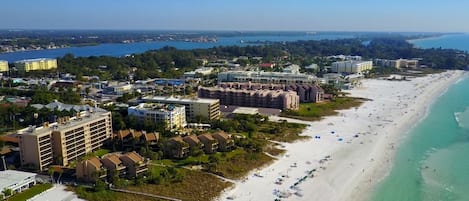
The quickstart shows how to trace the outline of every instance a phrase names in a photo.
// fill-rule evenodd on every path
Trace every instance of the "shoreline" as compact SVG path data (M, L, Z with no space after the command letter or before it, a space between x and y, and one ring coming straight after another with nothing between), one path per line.
M407 138L410 131L421 121L425 118L434 102L451 86L467 74L462 71L449 71L438 74L434 74L419 78L414 78L409 82L395 82L383 80L364 80L363 87L350 90L352 96L373 99L356 108L340 111L338 115L325 118L317 122L305 122L309 125L302 134L314 137L306 142L298 142L284 145L286 149L286 153L273 163L257 172L261 177L250 175L243 181L239 181L230 189L226 189L217 200L225 200L229 197L235 200L272 200L284 196L283 200L366 200L370 198L374 189L385 177L390 172L397 147ZM320 135L320 139L313 138Z

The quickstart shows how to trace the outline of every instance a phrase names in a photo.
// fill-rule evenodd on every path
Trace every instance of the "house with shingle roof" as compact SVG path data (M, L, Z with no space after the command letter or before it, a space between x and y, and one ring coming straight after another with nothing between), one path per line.
M126 174L126 166L123 164L118 155L113 153L108 155L102 159L101 160L102 164L109 170L110 175L118 174L121 178L122 177Z
M169 139L165 145L165 152L172 157L177 158L184 158L188 156L190 149L190 148L189 144L185 142L181 136L177 136Z
M129 152L120 156L119 158L122 162L127 168L127 175L132 176L130 177L135 177L144 173L148 171L147 162L144 157L143 157L134 151L133 152Z
M209 154L214 153L217 151L218 147L218 141L213 138L211 134L203 134L198 136L197 136L200 141L204 144L204 149L205 153Z
M234 140L231 135L228 134L222 131L212 134L212 137L217 140L219 145L218 148L219 151L231 151L234 147Z
M99 158L95 157L94 157L78 162L75 169L76 169L76 176L78 180L86 181L90 182L94 182L98 179L106 178L107 174L107 171L101 162Z
M194 153L195 150L202 150L204 146L204 144L200 141L196 135L188 135L183 138L184 141L189 144L190 148L190 152L193 153Z

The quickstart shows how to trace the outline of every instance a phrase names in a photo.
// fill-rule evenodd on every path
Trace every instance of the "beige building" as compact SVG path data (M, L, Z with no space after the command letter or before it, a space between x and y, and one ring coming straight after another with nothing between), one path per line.
M381 59L375 59L374 61L376 65L384 67L390 67L399 69L402 68L416 68L419 66L418 62L420 61L416 59L399 59L395 60Z
M362 73L371 70L373 67L373 62L371 61L341 61L337 62L333 62L332 65L332 69L331 67L332 72L339 73Z
M142 97L143 102L150 102L170 104L174 104L181 105L185 106L186 118L191 121L195 121L196 117L199 116L203 117L209 120L220 119L220 111L219 109L220 105L220 101L217 99L191 98L193 99L185 98L166 97L160 96L155 96L151 97Z
M42 171L46 170L49 165L54 164L66 166L72 162L76 161L86 154L98 149L102 146L104 141L112 137L112 131L111 112L103 111L85 111L77 113L77 116L70 118L69 117L59 118L58 121L51 124L45 122L43 126L38 128L32 127L26 128L18 131L17 136L19 139L19 143L21 163L24 166L33 167Z
M227 105L232 105L248 107L275 108L282 109L299 110L299 97L294 91L272 90L268 89L258 90L252 90L231 88L213 87L199 87L198 96L204 98L216 98L220 100L220 104Z
M128 110L128 115L137 117L141 121L145 120L149 120L152 122L165 122L167 129L179 129L183 128L187 125L186 118L185 106L178 106L169 104L153 103L142 103L137 106L129 107Z
M6 61L0 60L0 72L8 72L9 70L8 62Z
M56 59L42 58L38 58L40 59L32 59L16 61L14 64L18 71L23 72L35 71L40 70L48 70L57 69L58 65Z

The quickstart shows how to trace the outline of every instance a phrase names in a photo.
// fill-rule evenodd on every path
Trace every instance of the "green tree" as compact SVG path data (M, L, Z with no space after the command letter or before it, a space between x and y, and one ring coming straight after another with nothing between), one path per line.
M11 196L13 193L14 192L10 189L8 188L4 188L6 189L3 189L2 193L7 197Z

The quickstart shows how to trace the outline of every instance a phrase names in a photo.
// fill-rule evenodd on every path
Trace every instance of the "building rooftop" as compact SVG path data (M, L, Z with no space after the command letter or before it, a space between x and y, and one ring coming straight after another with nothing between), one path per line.
M31 106L39 110L45 107L46 108L50 110L55 110L55 109L59 111L67 110L68 111L72 110L72 109L76 111L82 111L93 110L101 112L105 112L106 110L99 108L87 105L77 105L65 104L58 101L54 101L46 105L38 104L32 104Z
M42 61L51 60L55 60L57 59L49 58L36 58L34 59L28 59L16 61L15 63L22 63L29 62Z
M187 98L173 97L155 96L149 96L141 98L144 100L163 101L173 102L186 103L194 103L192 102L200 103L204 103L213 104L218 102L220 100L216 99L212 99L198 98Z
M127 158L134 162L135 163L143 162L145 160L142 156L138 154L134 151L132 152L130 152L123 155L121 157Z
M164 112L169 111L173 111L178 108L185 107L183 106L177 106L172 104L168 104L150 103L142 103L137 106L129 107L130 108L142 110L160 111Z
M36 176L38 174L34 173L27 172L12 170L6 170L4 171L0 171L0 189L10 188L16 184L22 183L23 181L31 178Z
M64 129L77 126L77 125L86 124L89 122L93 121L97 118L107 115L108 115L109 111L99 111L95 112L87 111L83 111L78 113L79 115L69 118L59 118L58 121L64 120L62 121L64 122L56 122L46 125L40 127L32 126L17 131L18 136L19 135L40 135L56 130Z

